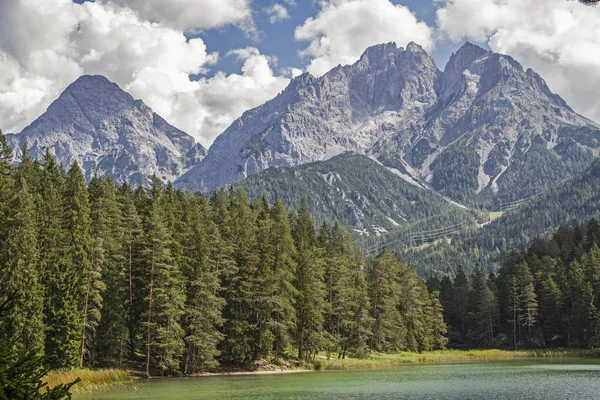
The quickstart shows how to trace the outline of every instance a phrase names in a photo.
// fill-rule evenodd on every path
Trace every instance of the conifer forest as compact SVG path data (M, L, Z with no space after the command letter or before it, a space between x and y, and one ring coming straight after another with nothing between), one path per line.
M512 349L560 347L595 348L600 342L600 226L596 220L561 228L548 240L536 239L528 250L506 252L500 269L495 274L478 267L471 271L460 270L453 276L422 278L397 255L385 249L374 258L365 258L355 246L351 234L340 224L315 226L305 203L295 213L279 200L250 202L242 188L213 191L209 196L174 189L155 178L147 188L115 184L110 178L95 177L87 184L77 162L64 170L47 151L42 160L29 159L25 148L18 166L11 165L11 150L0 134L0 296L11 299L11 308L3 309L2 340L16 352L33 351L47 368L105 367L136 368L150 375L180 375L213 370L219 366L245 368L262 359L311 361L320 353L363 358L374 352L424 351L447 348L501 348Z
M362 257L349 234L340 224L315 226L305 204L293 213L280 201L250 203L243 189L218 190L209 196L176 190L155 178L147 188L116 184L109 178L95 177L87 184L77 162L64 170L47 151L41 160L30 159L25 148L18 166L11 165L11 150L0 133L0 296L15 299L3 321L1 334L16 351L35 350L48 368L93 367L129 367L157 375L190 374L213 369L218 365L243 367L267 356L311 361L319 351L334 352L340 357L366 357L370 351L386 352L431 350L445 348L447 329L438 292L430 292L415 272L387 250L370 260Z

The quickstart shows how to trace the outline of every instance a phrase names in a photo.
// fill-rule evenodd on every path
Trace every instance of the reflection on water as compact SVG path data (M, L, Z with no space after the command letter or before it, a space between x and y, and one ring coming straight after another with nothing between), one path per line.
M425 365L406 365L391 369L360 371L338 371L292 374L213 377L155 380L139 382L126 388L92 395L75 397L76 400L107 399L144 400L149 399L180 400L211 399L316 399L371 400L375 399L446 400L480 399L499 400L528 399L535 400L600 399L600 361L587 359L553 360L540 360L500 361L496 362Z

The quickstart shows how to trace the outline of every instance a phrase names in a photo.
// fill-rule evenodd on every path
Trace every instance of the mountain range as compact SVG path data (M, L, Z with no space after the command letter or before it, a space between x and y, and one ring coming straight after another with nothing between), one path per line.
M600 126L574 112L561 97L552 93L542 78L531 70L525 70L511 57L490 52L469 43L452 55L443 72L439 71L433 59L417 44L411 43L404 49L388 43L369 48L354 65L336 67L318 79L307 73L294 79L284 91L272 100L245 113L216 139L203 162L196 165L176 181L176 185L206 191L238 181L273 166L295 166L326 159L345 151L367 155L394 169L406 179L440 192L456 200L474 202L496 197L508 199L534 193L547 185L547 181L580 173L590 162L599 147ZM530 164L534 161L546 165L542 176Z
M600 150L600 125L576 113L562 98L552 92L541 76L506 55L493 53L468 42L452 55L442 72L421 46L411 42L405 49L390 43L369 47L355 64L336 67L319 78L306 73L293 79L285 90L268 102L246 112L219 135L208 151L185 132L173 127L140 100L136 99L102 76L83 76L69 86L43 115L19 133L7 135L17 161L24 145L31 156L38 159L48 148L65 167L76 161L83 167L87 180L98 174L134 184L147 184L153 175L178 187L207 192L230 185L242 186L252 198L282 199L296 209L305 197L314 216L321 222L344 221L359 238L371 237L366 246L380 245L395 236L414 237L414 232L433 229L435 238L458 229L480 227L489 222L487 210L514 204L546 192L558 182L583 176ZM551 220L536 225L535 232L543 232L557 224ZM492 223L481 232L492 231L499 223ZM459 238L455 245L469 242ZM484 262L495 259L491 254Z

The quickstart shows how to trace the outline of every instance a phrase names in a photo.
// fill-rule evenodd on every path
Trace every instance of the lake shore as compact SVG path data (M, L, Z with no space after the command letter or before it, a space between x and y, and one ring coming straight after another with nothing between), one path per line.
M71 388L71 393L88 393L102 390L126 384L138 379L131 371L119 369L101 369L97 370L83 369L74 369L70 370L63 370L51 371L42 380L48 383L48 387L51 388L61 384L68 384L79 378L82 380Z
M454 362L487 361L534 358L600 357L598 353L592 350L570 349L544 349L511 351L505 350L492 349L488 350L445 350L417 353L403 352L394 354L372 353L370 357L365 359L355 359L349 358L345 359L318 357L314 363L315 370L336 370L369 369L391 367L404 364L447 363Z
M287 374L321 371L373 369L393 367L405 364L424 364L506 360L532 358L559 358L580 357L598 358L599 354L591 350L567 349L509 351L492 349L493 350L447 350L418 353L402 352L393 354L377 353L372 353L370 357L365 359L348 358L339 360L334 352L328 360L324 353L319 355L313 363L295 368L280 368L255 370L225 370L187 375L191 377L203 377ZM77 394L94 392L113 388L139 380L139 372L133 371L113 369L105 370L76 370L54 371L49 373L45 380L52 387L62 383L68 383L80 377L82 381L74 386L72 391Z

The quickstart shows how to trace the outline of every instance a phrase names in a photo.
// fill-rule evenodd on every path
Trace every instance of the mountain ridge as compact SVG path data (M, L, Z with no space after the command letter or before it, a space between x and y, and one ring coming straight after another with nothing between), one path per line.
M119 181L141 184L145 184L154 173L164 181L173 180L204 158L207 151L186 133L172 126L143 102L135 99L116 84L99 75L83 75L69 85L41 116L19 133L6 135L13 148L15 162L25 143L32 158L39 158L48 147L58 160L68 167L76 159L84 170L87 180L94 175L109 175Z
M536 140L544 143L534 149L543 158L571 158L586 159L572 168L553 161L554 174L577 174L591 161L590 146L579 138L600 131L597 124L575 113L561 97L551 92L543 78L530 69L526 70L510 56L493 53L467 42L450 58L443 73L421 46L411 42L405 49L390 43L373 46L367 49L355 64L336 67L318 79L306 73L294 79L286 89L273 99L245 113L217 138L204 160L175 182L180 188L189 184L195 189L206 191L238 181L272 166L294 166L324 159L347 150L373 156L387 166L395 168L457 200L477 196L482 200L499 196L511 197L516 185L507 177L523 174L517 163ZM473 171L465 182L449 182L442 165L449 162L460 163L465 159ZM519 188L519 195L538 190L540 183ZM580 130L579 137L570 131Z

